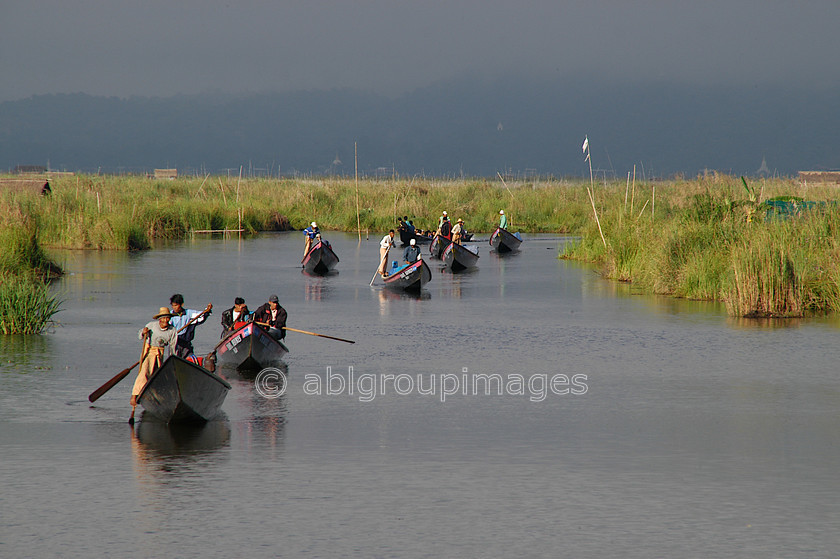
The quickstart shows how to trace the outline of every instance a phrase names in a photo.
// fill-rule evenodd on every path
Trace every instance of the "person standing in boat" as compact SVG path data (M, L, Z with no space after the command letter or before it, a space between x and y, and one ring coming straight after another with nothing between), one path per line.
M507 217L505 214L504 210L500 210L499 215L500 213L500 223L499 228L504 229L508 228L507 227Z
M395 231L392 229L385 235L380 242L380 260L379 273L383 278L387 276L386 267L390 248L394 246L394 241Z
M241 324L247 322L249 318L249 311L244 299L240 297L236 297L234 301L234 306L222 312L221 324L223 329L221 336L223 338L238 327L237 324Z
M281 340L285 338L285 329L287 317L287 313L285 309L279 305L279 300L277 294L272 294L269 298L268 302L257 308L253 315L253 321L268 327L268 332L275 340Z
M316 223L314 221L302 232L306 235L305 242L304 257L308 253L312 245L314 240L320 235L320 231Z
M183 308L184 299L182 294L176 293L170 298L170 302L172 309L172 317L170 321L176 331L180 331L174 352L178 357L187 358L195 352L192 343L194 338L196 326L205 322L206 318L211 312L212 304L208 304L204 312L190 309ZM200 315L196 320L192 320Z
M457 244L461 244L462 237L464 232L463 225L464 221L460 217L452 230L452 242Z
M148 379L163 362L164 348L168 346L172 355L178 339L177 330L170 322L170 318L173 316L168 307L161 307L151 322L147 323L145 327L139 331L138 336L144 343L140 367L133 388L130 402L132 407L136 407L136 399L145 385Z
M419 248L416 244L416 240L412 238L408 247L404 251L404 260L406 264L411 264L417 261L420 256L421 252Z
M437 231L437 234L449 240L451 240L452 225L448 217L444 211L444 214L441 218L441 223Z

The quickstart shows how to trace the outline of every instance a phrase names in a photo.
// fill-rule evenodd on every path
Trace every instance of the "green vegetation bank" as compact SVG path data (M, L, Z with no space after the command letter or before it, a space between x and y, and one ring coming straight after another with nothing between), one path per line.
M420 228L434 228L442 209L455 219L463 216L470 231L492 231L498 221L498 210L504 208L512 221L512 231L563 233L581 236L560 256L598 263L605 277L634 282L648 291L684 297L725 301L731 313L740 316L799 316L811 312L835 311L840 305L840 279L837 226L840 218L836 205L828 204L785 218L767 216L767 199L784 196L832 202L839 197L832 187L815 188L787 178L743 183L739 178L716 174L691 180L599 182L559 180L518 181L406 179L362 180L339 178L277 180L214 176L156 180L135 176L72 175L53 178L51 196L4 190L0 194L0 332L41 331L59 307L45 283L61 272L47 257L43 248L138 250L149 248L155 239L180 239L202 230L242 229L247 233L270 230L301 229L314 219L322 229L379 232L394 227L396 216L408 215ZM24 294L41 293L32 304L41 310L42 323L14 316ZM34 326L22 329L20 324L33 322Z

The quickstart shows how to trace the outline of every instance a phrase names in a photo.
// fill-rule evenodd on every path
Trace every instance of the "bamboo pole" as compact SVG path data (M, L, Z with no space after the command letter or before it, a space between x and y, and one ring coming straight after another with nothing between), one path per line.
M358 183L358 159L357 142L354 142L354 157L355 179L355 192L356 204L357 222L357 226L359 242L361 242L361 234L360 219L359 206Z
M606 250L607 244L602 230L595 205L593 196L590 188L587 186L587 190L592 206L596 221L602 241Z

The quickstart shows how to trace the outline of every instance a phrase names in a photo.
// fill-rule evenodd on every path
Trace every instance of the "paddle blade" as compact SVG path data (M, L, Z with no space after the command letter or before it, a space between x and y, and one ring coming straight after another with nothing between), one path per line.
M91 403L94 402L127 376L133 368L139 364L139 360L137 363L123 370L93 392L89 396L88 398Z

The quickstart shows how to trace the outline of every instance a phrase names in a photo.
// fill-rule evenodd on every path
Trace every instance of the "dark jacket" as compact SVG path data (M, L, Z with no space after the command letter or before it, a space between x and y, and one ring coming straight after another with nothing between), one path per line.
M223 328L222 337L228 332L234 328L234 322L233 317L234 307L232 307L222 312L221 319L221 324ZM248 321L248 316L249 312L247 306L243 310L243 312L240 316L240 321ZM246 318L243 320L243 316Z
M282 306L278 305L278 311L276 319L272 322L271 317L271 310L270 303L266 303L257 308L253 314L255 322L266 323L272 328L281 329L282 333L280 336L281 339L285 337L285 330L282 330L286 325L287 316L287 312Z
M406 262L413 263L417 260L421 252L419 247L416 245L407 247L404 251L404 259Z

